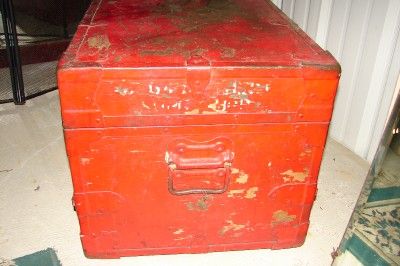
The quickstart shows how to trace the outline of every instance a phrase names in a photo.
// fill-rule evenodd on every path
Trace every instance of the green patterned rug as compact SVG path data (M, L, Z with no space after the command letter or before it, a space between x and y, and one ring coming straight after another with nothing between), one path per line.
M373 181L372 187L370 191L365 204L356 208L353 221L350 225L350 233L347 234L346 239L341 248L342 253L346 250L350 251L361 263L367 266L384 265L400 265L400 157L394 153L389 149L381 170Z
M2 260L0 257L0 266L61 266L61 264L58 258L54 249L48 248L48 249L40 251L21 257L15 259L10 261Z

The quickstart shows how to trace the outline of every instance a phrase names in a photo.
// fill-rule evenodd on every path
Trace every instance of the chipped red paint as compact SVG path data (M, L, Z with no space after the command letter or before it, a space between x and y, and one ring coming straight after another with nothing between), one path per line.
M94 0L59 66L58 77L66 144L74 186L74 200L81 227L81 239L87 257L108 258L136 255L204 252L264 248L287 248L302 245L308 228L310 211L315 197L318 174L340 72L337 62L319 47L270 3L263 0L211 0L183 1Z

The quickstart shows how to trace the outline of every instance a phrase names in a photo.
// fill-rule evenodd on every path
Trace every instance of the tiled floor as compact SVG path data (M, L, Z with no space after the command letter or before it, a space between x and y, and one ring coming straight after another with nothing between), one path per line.
M53 92L27 102L26 106L16 106L12 104L0 105L0 258L11 259L51 247L55 249L59 258L64 266L89 265L331 265L331 253L339 244L356 201L368 169L367 163L333 140L329 140L320 172L318 196L312 211L310 230L305 244L301 248L274 251L264 250L188 255L178 255L124 258L119 260L91 260L84 257L80 244L78 221L71 204L72 188L67 159L65 153L57 92Z

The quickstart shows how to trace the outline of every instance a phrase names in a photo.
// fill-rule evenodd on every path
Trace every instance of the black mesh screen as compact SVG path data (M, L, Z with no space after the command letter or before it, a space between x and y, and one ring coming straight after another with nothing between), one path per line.
M22 67L24 87L25 87L25 94L27 99L31 98L56 89L56 71L57 61L53 61L51 62L39 63L35 64L23 65ZM8 67L0 69L0 103L13 102L12 83L11 85L10 71Z
M56 89L56 74L57 60L66 46L70 37L73 35L78 24L90 2L86 0L33 0L29 1L17 0L11 0L12 9L15 19L16 29L22 67L22 72L25 98L28 99ZM13 102L13 88L10 73L9 62L6 51L5 30L1 19L3 14L0 14L0 56L0 88L0 103ZM46 44L45 49L28 49L33 46L42 47L41 44ZM40 52L41 56L36 56L31 53L37 53ZM62 43L62 45L58 44L52 45L57 42ZM48 54L52 54L52 56L45 56Z

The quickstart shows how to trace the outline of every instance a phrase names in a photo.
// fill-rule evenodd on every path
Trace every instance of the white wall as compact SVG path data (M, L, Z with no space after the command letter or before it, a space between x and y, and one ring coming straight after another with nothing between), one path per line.
M279 7L316 41L322 47L330 51L342 65L342 75L336 100L334 113L329 135L362 157L370 161L372 160L379 142L389 110L400 71L400 0L271 0Z

